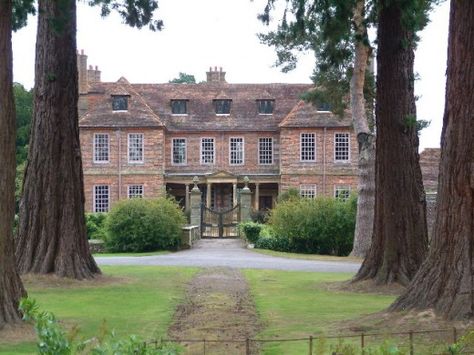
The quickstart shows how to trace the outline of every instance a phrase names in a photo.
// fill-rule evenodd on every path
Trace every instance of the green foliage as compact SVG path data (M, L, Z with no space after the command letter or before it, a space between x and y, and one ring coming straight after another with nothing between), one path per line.
M242 231L244 235L248 242L252 243L256 243L260 235L260 233L262 229L262 225L258 223L252 222L243 222L239 224L240 231L241 230Z
M34 7L34 0L13 0L13 5L12 10L13 20L12 24L14 32L18 30L27 25L27 18L29 14L35 15L36 11Z
M154 0L89 0L88 3L92 6L99 6L101 9L101 16L104 17L108 16L112 11L116 11L122 18L126 24L132 27L141 28L146 25L148 25L149 29L153 31L161 30L163 27L163 20L154 20L154 13L158 8L158 1Z
M14 82L13 87L16 109L16 124L17 128L16 145L16 159L18 165L26 161L28 151L28 147L33 108L33 94L32 90L27 90L20 84Z
M278 202L283 202L291 200L297 200L301 199L301 197L298 189L294 188L289 188L289 189L285 191L278 196Z
M163 249L169 250L176 249L179 245L181 239L182 227L185 223L185 218L181 209L177 203L172 199L163 197L155 200L139 199L124 200L117 203L109 213L106 224L107 235L106 240L106 245L109 250L115 252L144 252Z
M98 239L105 240L106 238L105 223L107 215L104 213L86 213L85 216L86 222L86 226L88 239Z
M474 331L470 331L465 335L460 338L457 342L452 344L448 346L447 350L447 354L452 355L464 354L465 353L474 347Z
M348 254L352 249L356 211L356 199L353 195L348 201L323 197L312 199L301 198L288 200L281 202L272 210L269 221L275 236L263 238L256 243L257 248L268 248L273 250L295 252L325 254L342 256Z
M121 339L117 337L114 331L107 333L104 321L98 336L90 339L80 341L76 341L79 331L78 327L73 327L69 333L64 330L59 322L51 312L41 311L35 301L30 299L22 299L20 303L20 309L24 315L22 319L33 323L38 338L37 347L38 354L51 355L68 355L84 353L88 353L98 355L117 354L144 355L152 354L161 355L174 355L180 353L177 346L171 343L163 343L156 346L149 346L134 334L125 339Z
M189 74L181 72L180 71L178 79L177 77L169 81L169 83L178 83L195 84L196 82L194 75Z

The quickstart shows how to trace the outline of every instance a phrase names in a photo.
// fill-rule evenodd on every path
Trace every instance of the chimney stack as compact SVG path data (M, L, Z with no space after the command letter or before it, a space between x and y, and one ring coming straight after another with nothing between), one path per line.
M217 66L215 66L214 69L210 67L208 72L206 72L207 79L207 83L226 83L225 76L226 72L223 71L222 67L219 68L219 72Z

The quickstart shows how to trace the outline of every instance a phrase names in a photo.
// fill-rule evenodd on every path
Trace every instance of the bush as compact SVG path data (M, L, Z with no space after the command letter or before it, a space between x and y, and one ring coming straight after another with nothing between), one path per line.
M248 242L255 244L259 237L262 229L262 225L258 223L252 222L244 222L239 225L240 229L243 233Z
M275 246L275 250L306 253L313 253L335 255L348 255L352 249L356 211L356 198L352 197L347 201L330 198L317 198L313 199L301 198L291 198L279 203L272 211L269 222L274 233L274 240L263 240L256 243L257 248L261 245Z
M106 245L109 250L113 252L143 252L166 249L167 250L174 250L178 248L181 239L182 227L185 223L185 218L181 209L176 202L168 198L160 198L155 200L137 199L124 200L117 203L112 209L108 216L106 226L107 234L106 241Z
M98 239L105 240L105 222L107 215L104 213L87 213L85 214L87 234L88 239Z

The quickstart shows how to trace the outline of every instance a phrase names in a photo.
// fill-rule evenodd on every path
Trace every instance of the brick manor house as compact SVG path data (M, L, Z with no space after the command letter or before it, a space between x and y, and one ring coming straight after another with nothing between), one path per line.
M79 85L79 120L86 203L85 211L106 212L117 200L134 197L153 198L162 195L165 190L176 198L184 208L189 208L189 192L193 185L193 177L198 176L203 201L209 208L226 209L236 204L246 175L252 192L252 207L256 210L272 209L279 194L291 187L298 189L302 196L313 197L317 195L346 196L357 185L357 141L351 126L350 114L340 118L328 111L303 102L299 97L312 86L307 84L227 84L223 69L210 69L207 73L207 81L199 84L132 84L122 77L116 82L101 82L99 69L87 65L87 56L82 52L78 57Z

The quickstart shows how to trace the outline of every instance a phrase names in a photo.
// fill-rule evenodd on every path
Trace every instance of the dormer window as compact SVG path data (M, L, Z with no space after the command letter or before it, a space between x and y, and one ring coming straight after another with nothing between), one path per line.
M273 114L274 106L274 100L268 99L264 99L266 100L257 100L258 112L261 115L269 115Z
M125 95L113 95L112 98L112 110L115 111L127 111L128 109L128 100L129 96Z
M317 111L324 112L330 112L332 108L330 104L326 102L318 102L316 105Z
M188 114L187 107L187 100L171 100L171 111L173 115L186 115Z
M215 110L216 114L219 115L229 115L230 113L232 100L228 99L220 99L218 100L214 100Z

